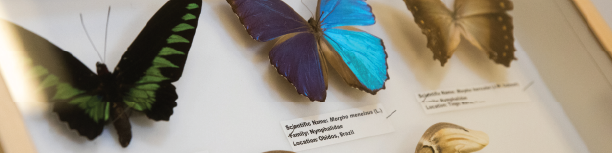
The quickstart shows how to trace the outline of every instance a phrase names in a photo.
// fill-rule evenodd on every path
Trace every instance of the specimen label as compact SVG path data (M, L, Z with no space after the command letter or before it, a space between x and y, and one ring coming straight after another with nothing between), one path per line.
M389 133L394 131L394 128L386 118L386 116L392 112L385 110L381 104L376 104L362 107L343 110L335 112L299 118L280 122L285 135L294 151L301 151L339 143L366 137L374 136Z
M417 102L419 102L426 113L429 114L474 108L516 102L526 102L530 101L528 96L521 85L516 82L511 83L500 83L469 87L441 90L430 91L418 93L416 95Z

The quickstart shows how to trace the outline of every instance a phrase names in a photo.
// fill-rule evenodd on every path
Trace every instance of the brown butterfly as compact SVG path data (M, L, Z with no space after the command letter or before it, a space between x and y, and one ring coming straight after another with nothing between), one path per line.
M456 0L454 6L454 11L449 10L440 0L404 0L408 8L412 12L415 21L419 26L428 39L427 47L431 49L434 54L434 59L440 60L442 67L446 63L460 43L462 36L473 45L488 54L490 59L509 68L511 61L516 59L514 55L515 48L514 45L512 17L506 12L513 9L513 3L509 0Z

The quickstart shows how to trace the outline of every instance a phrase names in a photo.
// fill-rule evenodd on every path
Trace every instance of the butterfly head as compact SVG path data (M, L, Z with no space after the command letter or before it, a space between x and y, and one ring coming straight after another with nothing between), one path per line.
M98 62L96 64L97 72L99 76L106 74L110 74L110 73L107 67L104 63Z
M317 34L321 33L322 35L322 29L318 26L320 26L319 23L320 22L311 17L308 21L309 24L311 28L312 32L313 33Z

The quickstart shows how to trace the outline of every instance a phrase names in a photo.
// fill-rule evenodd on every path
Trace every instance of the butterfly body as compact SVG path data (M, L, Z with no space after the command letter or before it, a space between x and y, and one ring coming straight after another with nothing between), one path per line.
M131 129L131 125L129 121L129 117L132 110L122 101L123 97L120 90L122 86L116 79L108 69L106 65L101 62L96 63L97 73L98 78L99 76L100 82L99 87L97 92L101 93L102 101L106 101L110 107L109 112L110 113L109 120L113 125L118 133L120 144L125 147L130 143L132 136Z
M323 30L321 29L319 21L314 19L314 18L311 17L308 21L308 23L310 26L310 33L314 34L317 40L319 40L323 37L324 33L323 35Z
M138 36L123 55L115 69L111 73L105 64L98 62L96 66L97 75L70 53L54 45L47 40L17 25L6 22L18 35L18 42L22 42L26 65L30 65L29 69L31 77L39 82L38 91L49 102L53 102L53 112L57 113L60 120L68 123L69 128L76 130L78 134L92 140L101 134L105 124L112 123L117 133L121 146L127 147L131 141L132 135L129 117L132 112L142 112L149 118L156 121L168 121L173 113L173 108L177 106L178 95L172 82L176 81L181 77L185 64L198 23L198 17L201 11L201 0L168 0L150 20Z
M363 0L319 0L316 17L312 17L307 22L289 6L281 0L227 0L252 38L258 41L267 41L279 38L269 55L271 64L277 69L278 73L285 77L289 82L295 86L298 93L307 97L312 101L325 101L327 86L327 73L329 66L333 67L348 85L375 95L380 90L385 88L384 84L388 77L386 60L387 56L382 40L372 35L351 26L360 26L371 25L375 23L374 16L371 11L371 7Z
M118 103L121 102L121 97L120 92L116 91L119 89L120 85L118 84L117 83L116 79L108 69L106 65L106 64L101 63L99 61L96 65L97 75L100 81L99 87L98 87L97 91L93 91L96 92L101 93L102 101L107 101L113 104L113 105L117 105L114 103Z

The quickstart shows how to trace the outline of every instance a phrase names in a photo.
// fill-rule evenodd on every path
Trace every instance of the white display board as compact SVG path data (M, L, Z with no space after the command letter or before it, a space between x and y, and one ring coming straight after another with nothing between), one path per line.
M126 149L118 144L116 132L111 125L106 126L103 133L91 142L71 130L52 113L48 103L17 103L38 151L43 152L208 152L212 153L239 152L259 152L291 149L278 122L287 120L380 103L388 110L396 111L389 119L396 132L303 151L304 153L339 152L412 152L424 131L430 126L438 122L449 122L488 133L491 143L480 152L554 152L559 153L588 152L586 146L549 90L526 52L537 52L537 50L524 50L520 44L538 42L525 42L518 39L515 43L517 60L512 62L510 68L496 64L480 51L468 43L462 43L445 67L441 67L439 61L433 61L433 55L426 45L426 40L402 0L369 0L377 21L376 25L359 28L384 39L388 58L390 80L386 82L386 89L372 95L350 87L332 70L330 74L327 102L310 102L302 96L269 64L268 53L275 41L255 42L246 32L225 0L204 0L202 12L197 31L182 78L175 84L179 98L170 122L154 122L142 114L135 114L131 117L133 137L131 143ZM79 13L83 14L85 24L95 44L101 49L104 44L104 31L108 6L112 7L108 32L106 63L110 68L115 67L120 57L151 16L164 4L166 0L132 0L86 1L62 0L49 1L31 0L1 0L4 13L1 17L24 27L43 37L63 49L69 51L93 70L99 58L93 50L80 24ZM505 82L516 81L524 85L531 84L525 91L532 101L426 115L414 97L416 92ZM297 0L285 0L303 17L309 18L316 7L316 0L301 1ZM517 9L509 14L517 16L527 16L529 10ZM515 8L520 6L530 0L516 0ZM515 28L515 35L527 35L519 28ZM515 25L529 25L526 23L515 23Z

